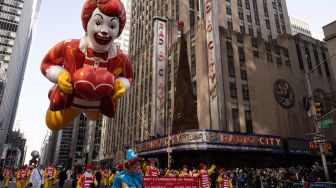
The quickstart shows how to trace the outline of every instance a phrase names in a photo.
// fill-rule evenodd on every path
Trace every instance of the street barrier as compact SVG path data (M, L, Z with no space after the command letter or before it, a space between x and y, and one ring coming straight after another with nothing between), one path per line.
M336 188L336 183L328 182L315 182L310 184L310 188ZM304 183L288 181L282 181L280 187L283 188L304 188Z
M192 177L160 177L162 178L146 176L144 178L144 183L146 188L178 188L198 188L199 186L198 178Z
M304 186L304 184L299 182L286 181L282 181L282 185L279 187L284 188L303 188Z
M313 183L311 186L311 188L336 188L336 183L326 182L315 182L317 183Z

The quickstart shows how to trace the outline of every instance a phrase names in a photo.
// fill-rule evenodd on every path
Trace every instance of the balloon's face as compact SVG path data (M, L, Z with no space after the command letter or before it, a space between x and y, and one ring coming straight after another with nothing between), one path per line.
M87 35L89 39L89 42L92 48L97 51L101 51L106 49L106 47L108 47L110 43L118 37L119 29L119 19L116 17L112 17L104 15L98 8L96 8L91 17L88 23L87 28Z

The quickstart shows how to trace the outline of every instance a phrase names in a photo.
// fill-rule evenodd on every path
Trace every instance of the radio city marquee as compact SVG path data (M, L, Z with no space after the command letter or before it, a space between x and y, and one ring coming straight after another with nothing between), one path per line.
M231 133L216 131L198 130L196 131L187 131L172 135L170 139L171 145L171 150L202 150L206 149L215 150L225 150L248 151L265 151L279 153L283 153L283 141L280 137L276 136L262 135L248 135ZM153 153L164 152L167 150L168 142L169 141L168 137L164 137L158 139L142 142L136 145L135 150L140 154L149 154Z

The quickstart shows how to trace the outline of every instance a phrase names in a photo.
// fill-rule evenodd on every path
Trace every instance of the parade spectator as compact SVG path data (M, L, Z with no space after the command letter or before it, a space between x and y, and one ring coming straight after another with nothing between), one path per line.
M67 179L68 182L69 180L70 182L71 178L73 171L70 169L68 169L66 173Z
M97 166L96 165L96 169L94 173L95 176L98 184L97 186L100 187L101 182L102 178L102 175L99 167Z
M5 170L3 170L0 166L0 182L1 184L4 178L3 173Z
M64 187L65 179L66 181L67 175L64 167L59 174L58 179L59 177L59 187L62 188Z
M29 182L29 187L36 188L43 188L44 178L44 174L43 165L38 166L40 167L34 168L33 169L29 180L30 184Z
M179 177L190 177L193 175L189 172L188 168L187 164L186 166L185 164L179 174Z

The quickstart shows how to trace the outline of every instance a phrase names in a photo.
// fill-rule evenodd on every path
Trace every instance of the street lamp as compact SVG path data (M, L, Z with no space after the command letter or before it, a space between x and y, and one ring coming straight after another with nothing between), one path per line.
M319 125L319 121L323 118L318 118L316 114L315 103L314 99L313 98L313 93L311 85L310 77L310 73L333 57L336 56L336 53L335 53L314 67L310 70L309 71L305 65L305 75L307 87L308 98L310 106L310 112L313 116L313 124L315 127L315 134L317 135L321 135L320 127ZM325 176L327 181L329 181L330 180L329 175L326 158L324 151L324 148L323 143L318 143L323 165ZM306 58L307 60L307 56L306 54Z

